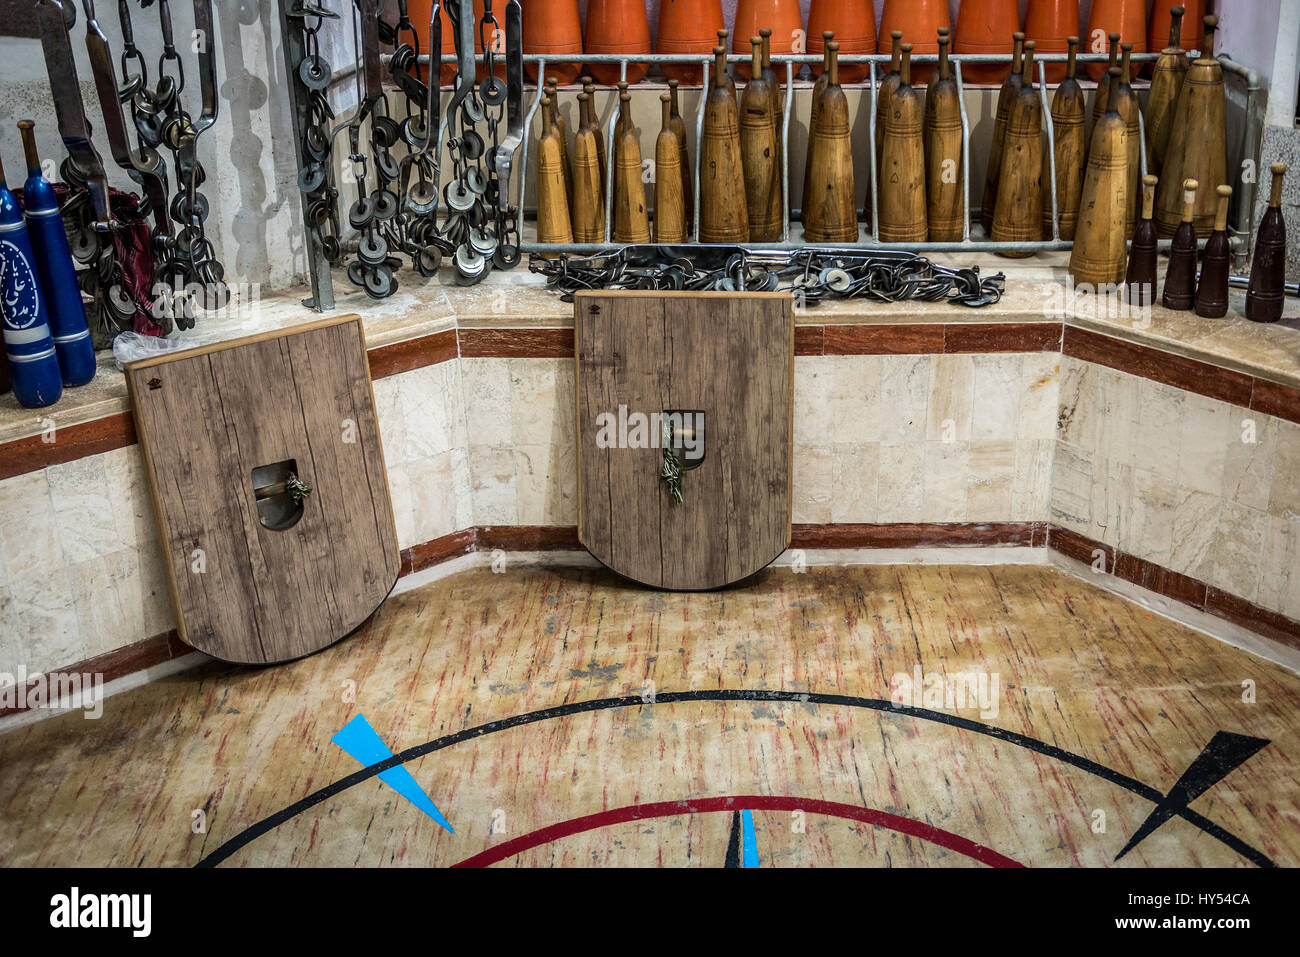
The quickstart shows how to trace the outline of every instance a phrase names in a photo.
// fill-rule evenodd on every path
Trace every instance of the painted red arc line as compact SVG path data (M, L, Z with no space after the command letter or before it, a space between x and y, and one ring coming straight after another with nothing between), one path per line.
M1021 868L1025 865L994 850L948 831L922 822L883 811L835 802L786 796L738 796L639 804L603 811L551 825L507 841L453 865L458 868L486 867L528 850L568 836L626 822L687 814L740 810L787 811L802 810L809 813L849 819L909 835L963 855L973 860L993 867Z

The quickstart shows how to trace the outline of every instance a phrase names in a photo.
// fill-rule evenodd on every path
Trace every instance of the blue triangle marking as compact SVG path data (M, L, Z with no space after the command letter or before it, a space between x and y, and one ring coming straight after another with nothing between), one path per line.
M374 730L362 713L358 715L332 737L331 741L364 766L369 767L393 757L393 753ZM379 779L411 803L450 833L455 833L452 827L406 768L400 765L378 773Z

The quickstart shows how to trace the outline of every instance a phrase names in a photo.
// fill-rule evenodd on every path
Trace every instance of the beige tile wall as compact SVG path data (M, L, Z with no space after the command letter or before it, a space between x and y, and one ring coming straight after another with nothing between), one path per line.
M1300 425L1068 357L1062 359L1059 428L1051 510L1053 522L1288 616L1300 619Z
M957 522L1045 520L1049 498L1058 398L1058 354L1035 353L978 356L960 355L798 357L795 361L794 460L795 523Z

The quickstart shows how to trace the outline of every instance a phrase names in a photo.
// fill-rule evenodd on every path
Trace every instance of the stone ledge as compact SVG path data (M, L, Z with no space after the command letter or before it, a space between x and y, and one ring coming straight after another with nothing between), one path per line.
M985 275L999 270L1008 273L1008 292L997 305L979 309L931 303L828 302L796 312L796 350L799 355L914 354L949 352L1053 351L1051 326L1074 327L1250 377L1288 389L1300 389L1300 301L1288 299L1286 319L1275 325L1259 325L1241 318L1245 293L1233 291L1233 315L1217 321L1155 307L1147 317L1097 315L1085 309L1064 307L1062 254L1042 254L1014 264L986 253L960 259L955 253L932 257L947 265L975 263ZM545 288L539 275L517 271L492 274L484 284L471 287L444 286L435 278L416 285L406 276L398 293L379 303L350 288L338 290L335 313L356 312L362 314L375 378L457 356L562 357L571 353L572 306ZM45 410L23 410L10 393L0 397L0 455L5 444L39 435L52 424L59 428L89 423L130 411L124 380L105 351L96 379ZM201 321L195 329L177 334L177 340L198 343L222 340L311 321L319 316L301 304L308 291L299 287L262 298L254 314ZM1300 404L1285 397L1259 409L1299 408ZM895 333L863 333L867 326L892 327ZM994 334L987 326L1005 326Z

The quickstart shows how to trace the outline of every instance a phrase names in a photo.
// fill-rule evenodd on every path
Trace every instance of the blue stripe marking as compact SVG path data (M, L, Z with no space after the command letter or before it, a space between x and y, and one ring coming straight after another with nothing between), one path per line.
M759 863L756 838L751 810L741 810L742 834L742 868L759 868Z
M333 736L332 741L364 766L369 767L393 757L393 753L382 740L363 716L359 714ZM399 765L377 774L380 780L396 791L450 833L455 833L452 827L406 768Z

